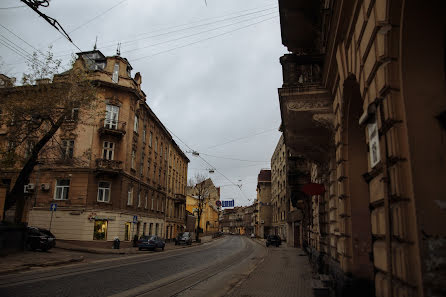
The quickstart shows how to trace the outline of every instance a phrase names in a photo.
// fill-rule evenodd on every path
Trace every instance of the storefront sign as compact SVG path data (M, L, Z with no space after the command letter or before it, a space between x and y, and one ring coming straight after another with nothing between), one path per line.
M114 216L109 217L107 216L99 216L94 213L90 214L88 218L90 221L95 220L105 220L112 221L116 220L116 217Z

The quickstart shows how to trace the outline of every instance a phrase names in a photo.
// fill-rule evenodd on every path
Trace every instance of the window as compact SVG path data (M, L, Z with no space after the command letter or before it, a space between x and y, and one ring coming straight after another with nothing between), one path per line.
M138 199L137 206L138 208L141 207L141 193L139 190L138 195Z
M109 202L110 200L110 186L111 188L110 182L99 182L98 187L98 192L97 201L100 202Z
M144 124L143 131L143 143L146 143L146 127Z
M131 169L135 169L135 160L136 154L135 150L132 150L131 161Z
M119 116L119 107L117 106L107 104L106 107L106 117L104 123L104 127L108 129L117 129Z
M78 120L79 112L79 108L74 108L70 111L72 112L67 116L65 118L66 121L76 121Z
M94 229L93 239L96 240L106 240L107 238L107 233L108 221L106 220L95 220Z
M145 196L145 204L144 208L147 209L148 207L148 194L146 191Z
M147 178L150 179L150 169L151 163L150 162L150 158L148 158L147 167L148 168L147 173Z
M106 160L113 160L114 158L114 148L115 146L113 142L105 141L103 143L103 149L102 158Z
M158 149L158 138L155 138L155 153L157 153Z
M151 205L151 210L154 210L154 198L152 194Z
M119 63L115 63L112 77L112 81L115 83L118 83L119 77Z
M143 171L144 167L144 153L141 154L140 170L140 175L143 176L144 170Z
M152 147L152 142L153 134L154 133L150 132L149 139L149 147Z
M165 161L167 161L167 157L168 153L167 146L165 150L165 156L164 154L165 158Z
M32 152L33 149L35 145L35 141L31 139L29 139L26 144L25 158L27 158L31 156Z
M74 140L62 140L62 144L61 151L63 160L64 159L69 159L73 158L73 154Z
M70 185L70 180L68 179L57 179L56 182L54 198L56 200L67 200L68 198L69 189Z
M135 115L134 122L134 132L138 133L139 123L139 119L137 115Z
M133 186L130 186L128 190L128 196L127 205L132 205L133 203Z
M160 155L162 161L163 147L163 143L161 141L160 151Z

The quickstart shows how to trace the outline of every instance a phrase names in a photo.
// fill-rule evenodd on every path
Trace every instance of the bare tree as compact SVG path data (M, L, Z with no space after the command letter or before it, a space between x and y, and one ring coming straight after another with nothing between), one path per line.
M43 63L35 52L30 65L30 73L24 74L21 86L13 86L0 89L0 128L4 128L7 133L0 140L0 168L14 169L18 174L11 188L6 197L5 206L5 211L16 205L15 216L15 222L20 223L22 218L25 204L24 186L29 182L30 176L42 155L50 155L54 148L63 146L54 135L66 120L71 118L81 110L94 110L96 99L95 89L88 77L87 71L81 67L73 67L68 71L58 75L60 61L54 59L52 54L48 52Z
M197 222L196 239L197 243L199 240L200 226L201 219L203 212L203 210L209 200L210 196L210 192L212 183L208 183L208 179L205 175L197 173L192 179L189 179L188 183L190 195L194 196L197 200L197 207L194 211L197 215Z

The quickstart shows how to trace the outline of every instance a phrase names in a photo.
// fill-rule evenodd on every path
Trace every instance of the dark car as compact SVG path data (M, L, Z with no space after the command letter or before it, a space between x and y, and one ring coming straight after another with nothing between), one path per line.
M268 235L267 238L266 245L267 247L271 245L276 245L274 246L279 247L280 244L281 246L281 238L277 235Z
M175 245L179 244L178 243L178 242L182 236L184 232L179 232L175 238L174 239Z
M155 250L156 248L160 248L164 251L165 244L164 240L161 238L157 236L141 236L139 240L137 242L137 246L139 250L145 249L150 250Z
M184 244L191 245L192 243L192 236L190 232L183 232L180 237L176 240L175 244L178 245Z
M27 229L26 240L26 247L32 250L35 250L40 249L38 250L46 251L54 247L56 243L56 239L54 235L49 231L45 229L34 227L28 227Z

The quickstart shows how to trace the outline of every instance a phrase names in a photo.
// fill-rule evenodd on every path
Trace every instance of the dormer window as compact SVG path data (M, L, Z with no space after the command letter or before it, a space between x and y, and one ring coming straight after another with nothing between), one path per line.
M118 83L119 77L119 63L115 63L112 77L112 81L115 83Z
M132 68L128 66L127 67L127 73L128 77L132 78L131 77L131 70Z

